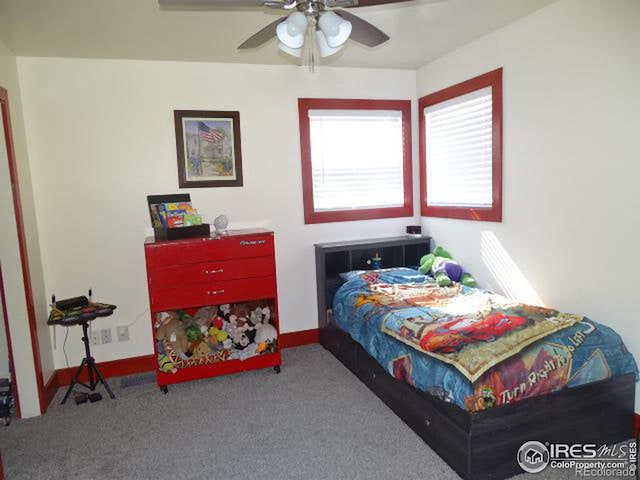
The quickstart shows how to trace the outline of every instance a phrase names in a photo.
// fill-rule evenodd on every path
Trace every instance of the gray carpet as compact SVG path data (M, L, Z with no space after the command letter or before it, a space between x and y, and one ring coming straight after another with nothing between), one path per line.
M277 375L270 369L170 386L169 395L161 395L155 385L141 385L122 389L117 378L110 381L118 398L114 401L106 398L99 403L76 406L73 402L59 406L63 392L59 391L49 412L43 417L13 422L8 428L0 428L0 447L7 480L36 479L153 479L324 479L403 479L459 479L457 475L371 392L331 355L317 345L284 350L282 374ZM524 480L575 479L574 473L547 470L541 474L517 477Z

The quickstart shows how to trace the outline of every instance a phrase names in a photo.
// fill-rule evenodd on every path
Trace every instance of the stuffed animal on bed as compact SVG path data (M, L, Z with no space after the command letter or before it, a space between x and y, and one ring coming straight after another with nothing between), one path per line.
M439 246L433 252L422 257L420 261L420 265L419 272L426 275L431 274L435 279L437 284L442 287L451 286L453 282L458 282L468 287L476 287L476 282L472 275L464 271L458 262L454 261L449 253L443 248Z

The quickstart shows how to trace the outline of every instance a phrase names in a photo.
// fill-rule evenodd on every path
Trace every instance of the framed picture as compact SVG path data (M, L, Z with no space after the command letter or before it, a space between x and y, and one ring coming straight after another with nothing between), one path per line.
M183 110L175 110L174 114L176 138L179 181L179 188L230 187L243 186L241 147L240 124L239 112Z

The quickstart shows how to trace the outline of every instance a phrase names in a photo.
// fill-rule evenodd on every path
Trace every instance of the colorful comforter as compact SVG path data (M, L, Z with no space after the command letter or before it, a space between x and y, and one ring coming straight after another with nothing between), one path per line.
M436 396L471 411L502 405L568 387L572 387L631 372L638 374L636 363L617 334L611 329L579 315L565 314L551 309L520 304L481 290L459 286L440 288L431 279L411 269L402 268L369 272L354 273L335 295L333 308L335 323L357 341L395 377Z

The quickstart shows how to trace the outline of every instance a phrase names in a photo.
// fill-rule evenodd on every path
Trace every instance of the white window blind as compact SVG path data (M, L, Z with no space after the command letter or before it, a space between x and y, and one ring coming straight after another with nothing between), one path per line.
M425 119L427 202L427 206L453 206L486 208L492 206L492 93L491 86L453 99L427 107L424 111Z
M316 212L342 210L404 206L402 111L344 110L309 110L314 209Z

